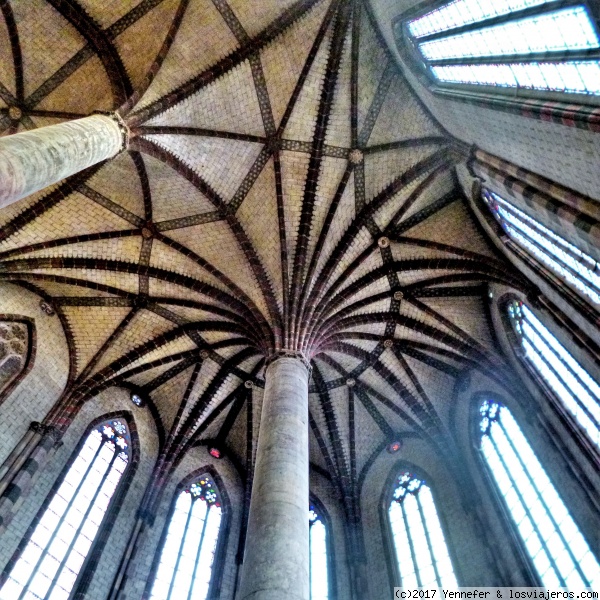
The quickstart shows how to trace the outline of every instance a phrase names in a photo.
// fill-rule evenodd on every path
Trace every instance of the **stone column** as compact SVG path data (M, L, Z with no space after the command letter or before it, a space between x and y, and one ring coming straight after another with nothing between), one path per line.
M31 488L37 477L60 443L60 433L55 427L33 422L28 431L13 453L9 456L2 469L3 474L0 483L0 534L4 531L14 515L18 507Z
M309 537L308 506L309 502L308 457L308 386L309 372L304 359L282 355L269 365L266 372L266 385L264 395L243 565L238 600L309 600Z
M96 114L84 118L41 128L0 138L0 208L14 202L95 164L112 157L127 146L127 128L118 115L104 115Z

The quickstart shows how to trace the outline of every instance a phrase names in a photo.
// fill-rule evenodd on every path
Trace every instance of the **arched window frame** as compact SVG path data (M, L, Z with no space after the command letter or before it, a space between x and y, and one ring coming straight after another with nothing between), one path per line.
M547 229L586 256L587 260L579 260L594 272L594 265L600 265L600 257L593 256L589 248L571 232L566 231L556 215L548 210L542 219L539 214L532 214L532 209L526 206L523 200L506 191L498 191L492 182L486 182L482 187L478 185L473 197L474 201L480 210L483 218L504 245L507 250L530 269L544 282L548 284L552 290L560 299L576 309L582 316L593 322L600 318L600 305L594 302L591 297L573 283L569 281L557 270L545 262L505 231L500 218L486 197L486 193L498 196L517 211L523 213L526 217L535 221L542 227ZM585 283L583 276L575 276ZM596 290L593 285L589 284L590 289Z
M554 470L556 466L550 461L546 465L532 435L531 426L527 419L519 418L523 411L510 399L496 392L484 390L472 394L469 410L470 415L469 430L473 451L486 484L486 488L503 530L507 533L511 546L505 554L518 558L518 563L523 579L522 585L533 587L544 587L540 579L515 523L513 518L481 449L481 442L482 436L480 428L481 415L479 411L481 405L484 400L493 400L508 408L553 485L561 497L571 517L581 532L586 530L581 526L580 517L569 495L563 493L563 487L556 480ZM549 437L552 446L556 446L555 441ZM584 536L589 545L589 536ZM567 462L564 467L569 467Z
M134 421L129 411L108 412L93 420L83 433L65 465L58 476L15 551L0 575L0 585L3 585L28 543L39 521L59 488L74 462L77 458L89 435L97 426L106 421L120 419L125 421L129 430L131 446L128 464L110 501L101 525L82 565L71 593L73 598L85 595L92 581L104 549L108 541L130 485L134 478L140 458L140 450L139 439Z
M321 501L311 492L309 495L309 503L314 506L318 514L326 529L326 544L327 560L328 588L329 600L337 600L337 582L335 564L334 547L332 526L332 522L329 513Z
M169 526L175 510L176 503L180 493L204 475L209 475L213 480L218 490L221 502L222 514L212 568L207 600L217 597L216 591L221 589L221 584L223 576L231 521L231 504L224 483L218 472L210 464L193 471L178 483L173 492L168 512L154 556L151 569L147 577L143 598L150 597L158 569L163 548L167 537Z
M590 128L589 117L597 113L600 106L600 95L581 94L567 92L487 85L443 82L434 77L427 62L421 54L408 28L409 22L449 3L451 0L438 0L433 3L419 3L416 7L406 10L392 19L391 26L397 49L422 84L434 93L450 97L454 100L482 105L500 110L522 114L540 119L544 118L544 110L552 107L558 116L552 120L572 127L576 121L578 126L586 129ZM588 10L596 32L600 33L600 12L591 0L572 2L558 0L555 5L556 9L564 8L576 4L584 4ZM531 14L539 14L544 5L530 8ZM599 48L591 58L600 58ZM581 105L580 110L573 110L573 104ZM513 16L505 20L513 20ZM481 23L473 28L481 27Z
M28 349L24 366L18 374L8 385L5 389L0 391L0 404L7 399L20 383L32 369L35 361L37 342L36 330L34 322L31 318L24 316L8 314L0 314L0 322L14 322L26 325L28 336Z
M530 379L549 401L548 405L552 412L569 433L573 441L589 461L597 467L600 463L600 450L590 439L575 417L568 409L530 361L525 358L520 341L515 331L509 315L508 307L513 301L522 301L557 339L573 356L592 377L593 371L587 368L587 360L582 361L580 352L573 353L573 343L568 338L565 331L558 328L552 318L540 313L530 302L513 293L509 293L502 296L498 301L498 307L503 328L514 356L519 365L523 368ZM589 481L582 473L576 473L579 480L584 483L586 489L590 488ZM570 471L575 468L573 462L569 461Z
M438 497L435 486L431 484L431 477L421 468L407 461L401 460L395 463L387 476L380 500L380 520L384 543L383 548L386 561L388 566L389 582L391 592L396 587L401 586L401 578L389 515L389 508L392 501L396 482L399 475L402 471L408 471L416 477L424 481L429 488L433 497L434 504L444 537L456 580L461 586L462 577L459 557L454 548L451 535L442 506L443 502Z

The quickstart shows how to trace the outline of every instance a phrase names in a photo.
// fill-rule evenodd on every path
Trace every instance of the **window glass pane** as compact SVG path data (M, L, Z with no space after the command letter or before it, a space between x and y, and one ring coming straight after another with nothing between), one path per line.
M456 0L422 16L410 22L409 27L410 32L414 37L419 37L492 18L533 6L545 4L551 0L496 0L492 2L488 0Z
M309 509L310 560L310 600L327 600L329 596L328 567L327 546L326 538L327 534L325 525L314 506L311 505Z
M600 267L596 260L526 214L498 195L488 190L484 190L482 194L484 200L509 237L515 241L541 262L550 268L581 294L596 304L600 305Z
M441 526L429 487L421 480L406 471L399 476L389 509L389 518L403 587L430 586L453 588L457 585Z
M480 407L481 450L490 469L543 585L547 587L593 587L600 582L600 567L565 506L508 409L499 403L491 400L485 400Z
M584 3L557 10L544 10L545 0L499 0L492 2L481 0L456 0L408 23L409 32L417 41L417 47L427 63L432 76L440 82L504 87L594 95L600 95L600 62L597 57L600 41L594 21ZM501 23L486 26L486 20L539 5L539 13L521 17L517 14ZM454 28L481 22L481 27L453 34ZM419 42L419 37L448 32L435 38ZM444 60L452 64L435 64ZM511 57L504 63L501 56Z
M222 513L220 496L212 478L205 474L185 489L179 493L171 516L151 592L150 600L180 600L192 597L196 600L204 600L208 594Z
M519 301L512 301L507 308L514 330L522 345L524 352L524 358L541 376L568 411L572 414L594 444L600 447L600 386L557 340L525 304ZM551 487L549 481L545 484Z
M94 429L88 436L41 517L0 592L0 600L20 600L26 598L43 598L47 600L61 600L69 596L116 488L129 461L130 436L125 422L119 419L103 423Z
M424 57L430 60L491 56L526 54L543 52L590 49L599 47L599 41L586 9L582 5L527 18L457 35L451 36L420 44L419 48Z
M437 79L444 82L513 87L553 91L560 91L585 94L600 95L600 63L596 61L569 61L560 63L542 63L538 62L506 64L480 64L437 66L432 66L431 71ZM561 77L561 84L555 85L544 77L544 71L551 65Z

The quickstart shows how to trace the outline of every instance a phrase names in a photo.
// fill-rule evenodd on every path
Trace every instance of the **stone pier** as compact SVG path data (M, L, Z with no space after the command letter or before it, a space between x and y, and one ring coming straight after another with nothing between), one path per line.
M127 128L117 115L93 115L88 117L12 135L0 138L0 208L1 208L102 161L115 156L127 145Z
M285 356L278 358L268 366L263 404L241 581L237 600L309 600L309 529L308 516L309 494L308 419L308 369L303 359Z

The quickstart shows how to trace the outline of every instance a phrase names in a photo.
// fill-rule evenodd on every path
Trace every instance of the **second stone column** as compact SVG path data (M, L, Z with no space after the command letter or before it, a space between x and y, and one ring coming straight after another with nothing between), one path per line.
M308 369L303 359L284 356L276 359L267 367L265 387L242 574L237 600L309 600L309 524L308 519L309 487L308 420Z

